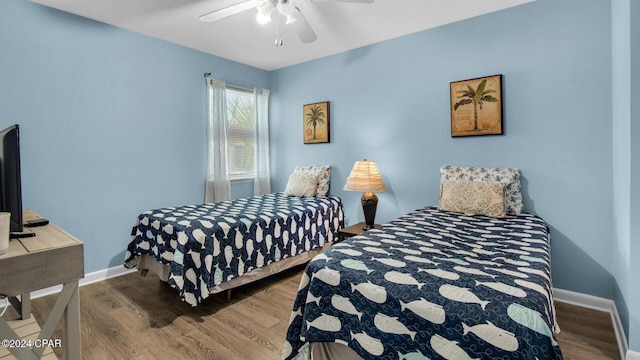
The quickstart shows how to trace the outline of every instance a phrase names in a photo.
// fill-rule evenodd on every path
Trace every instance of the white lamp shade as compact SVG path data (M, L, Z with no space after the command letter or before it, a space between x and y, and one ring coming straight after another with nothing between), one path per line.
M372 161L363 160L365 161L356 161L354 165L343 189L348 191L369 192L384 192L386 189L383 180L376 163Z
M274 5L269 1L264 1L263 3L257 6L257 11L256 18L259 24L265 24L271 21L271 19L272 13L274 9Z

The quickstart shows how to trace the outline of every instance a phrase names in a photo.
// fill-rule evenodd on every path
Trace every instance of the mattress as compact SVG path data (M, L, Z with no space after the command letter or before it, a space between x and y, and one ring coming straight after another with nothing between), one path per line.
M143 255L151 257L157 262L168 267L167 282L176 289L183 300L192 306L196 306L209 296L212 290L224 283L279 261L299 255L314 249L318 249L337 238L337 232L343 224L344 215L341 200L337 196L305 198L288 196L283 193L276 193L223 202L164 208L146 211L138 216L132 232L132 241L128 244L124 263L127 268L135 268Z
M547 224L537 216L525 214L496 218L473 216L441 211L433 206L414 211L391 222L335 245L309 262L303 274L292 312L283 352L284 359L309 359L311 352L310 344L320 343L325 350L314 349L315 357L332 353L326 345L345 345L363 359L562 359L562 352L553 334L558 331L553 303L550 267L550 239Z

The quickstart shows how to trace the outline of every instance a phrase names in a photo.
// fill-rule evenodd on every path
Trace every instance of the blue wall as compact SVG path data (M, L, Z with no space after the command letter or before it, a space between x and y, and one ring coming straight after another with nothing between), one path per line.
M552 230L552 261L554 286L612 299L614 283L612 275L612 196L611 3L603 1L592 2L539 0L525 5L276 71L272 75L272 169L274 189L283 188L292 167L302 164L329 164L333 166L331 192L343 198L349 223L361 221L363 217L359 202L360 194L342 191L344 183L355 160L366 158L377 162L387 186L387 192L379 194L378 222L387 221L418 207L438 204L439 168L444 165L519 167L522 173L526 211L536 213L547 220ZM499 73L503 75L505 136L450 138L449 82ZM302 145L301 110L302 104L331 100L331 144Z
M631 214L630 210L631 200L631 162L630 107L631 103L630 94L630 73L631 69L630 58L630 0L613 0L612 5L612 54L613 62L612 73L613 87L612 91L613 107L612 111L613 119L613 173L614 177L613 188L613 270L616 280L614 295L616 306L627 335L629 334L629 311L626 300L629 296L631 257Z
M2 0L0 7L0 128L16 123L20 124L24 206L46 217L85 243L85 271L89 273L121 264L131 228L138 213L151 208L204 202L205 163L205 71L236 85L268 87L267 72L107 25L54 10L22 0Z
M632 142L631 155L632 192L631 199L632 204L631 211L631 217L632 223L630 244L631 242L630 261L631 266L628 273L630 294L628 298L629 310L629 348L640 353L640 260L640 213L640 140L640 93L640 1L631 1L630 11L631 27L630 31L631 45L631 79L631 138L637 140Z
M613 62L612 73L613 87L612 91L613 107L613 173L614 177L613 190L613 270L616 280L616 285L614 291L614 299L627 336L630 334L628 300L630 295L631 241L631 155L630 78L631 65L630 60L630 0L613 0L612 5L612 52Z
M637 185L640 178L640 143L632 140L640 138L640 125L638 121L640 114L640 46L637 41L640 37L640 5L637 1L623 0L613 0L612 5L613 34L612 38L613 60L612 76L613 82L613 167L614 171L613 202L613 227L614 265L613 270L616 282L614 293L614 300L629 342L630 348L637 351L640 347L640 281L637 276L640 272L640 263L634 260L640 256L640 191Z
M630 204L631 221L629 262L630 266L627 277L629 281L627 285L628 293L625 302L629 309L629 347L636 352L640 352L640 276L640 264L639 260L640 254L640 140L640 92L640 2L631 0L629 13L630 23L630 69L630 134L631 138L630 159L631 189Z

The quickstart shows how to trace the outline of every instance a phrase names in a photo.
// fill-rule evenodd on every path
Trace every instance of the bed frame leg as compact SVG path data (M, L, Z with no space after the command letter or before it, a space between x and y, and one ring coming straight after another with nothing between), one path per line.
M228 289L226 292L227 298L226 300L228 304L231 300L231 289Z

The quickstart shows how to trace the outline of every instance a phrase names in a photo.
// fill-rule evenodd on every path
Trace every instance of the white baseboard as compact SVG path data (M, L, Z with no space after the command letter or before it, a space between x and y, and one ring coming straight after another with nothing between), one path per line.
M611 305L615 303L611 300L566 290L554 288L553 293L554 300L557 301L590 309L607 312L611 312Z
M110 268L90 273L85 275L85 277L79 280L79 285L80 287L98 282L112 278L128 274L137 271L136 269L128 269L121 265ZM58 293L62 290L62 285L59 285L35 291L31 293L31 298L33 299L53 294Z
M553 293L554 300L560 302L600 311L606 312L610 314L615 334L617 341L621 359L626 360L640 360L640 353L629 350L624 331L617 309L613 300L606 299L585 294L554 288Z
M640 352L636 352L634 351L628 350L626 354L626 356L625 360L640 360Z

